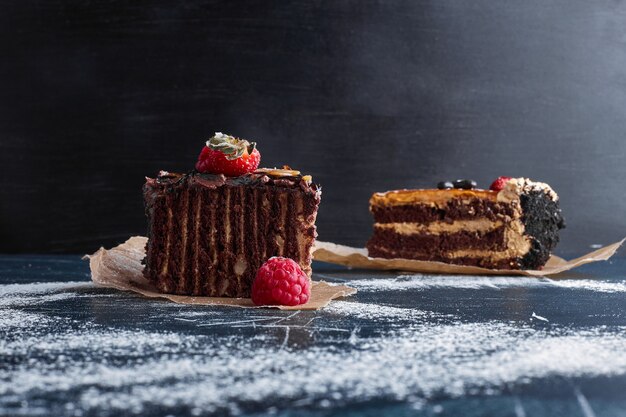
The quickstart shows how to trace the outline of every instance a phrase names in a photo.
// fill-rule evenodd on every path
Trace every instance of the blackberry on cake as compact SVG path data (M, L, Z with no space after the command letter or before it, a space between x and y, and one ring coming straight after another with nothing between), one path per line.
M453 184L458 188L448 188L448 182L439 183L438 189L398 190L374 194L370 200L370 209L374 218L374 232L367 244L369 257L411 259L477 266L493 269L542 269L559 241L559 230L565 227L557 193L547 184L524 178L499 177L489 190L476 189L473 180L458 180Z
M317 235L315 222L322 189L310 177L292 169L257 169L261 155L251 142L218 133L207 142L199 158L196 170L183 174L161 171L156 178L146 178L144 197L148 226L144 276L162 292L184 295L231 297L250 297L253 281L261 265L271 258L277 256L289 258L296 262L309 279L311 275L312 248ZM213 152L223 152L223 158Z

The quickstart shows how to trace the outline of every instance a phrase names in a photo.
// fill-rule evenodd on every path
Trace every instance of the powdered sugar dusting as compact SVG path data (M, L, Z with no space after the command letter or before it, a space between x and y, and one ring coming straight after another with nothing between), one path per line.
M357 318L384 321L389 321L389 319L400 320L423 320L427 318L433 318L441 315L434 313L416 309L402 308L369 303L363 303L343 301L336 301L327 307L325 311L331 313L347 315Z
M265 403L279 404L290 399L305 397L310 405L332 397L338 403L381 397L403 400L412 397L428 398L442 392L456 397L475 390L498 389L501 385L525 378L537 378L553 374L572 376L626 373L626 357L615 358L614 352L626 350L626 339L615 335L606 335L595 328L578 334L537 332L530 328L519 328L501 323L473 324L458 324L437 326L424 325L375 338L357 339L356 348L349 353L325 347L316 347L300 351L296 349L280 349L266 344L256 348L250 341L237 337L226 338L227 343L215 344L203 337L141 332L123 332L103 333L94 331L48 337L36 344L34 340L21 341L10 347L15 353L28 344L31 353L51 355L69 350L87 352L98 346L98 360L77 365L68 358L56 360L46 366L20 366L12 371L11 384L0 389L0 395L28 396L32 392L53 394L70 388L84 390L79 405L86 410L106 408L141 411L150 406L172 407L183 404L207 411L238 411L238 404ZM154 351L161 352L160 358L130 360L124 367L115 363L114 356L134 353L139 359ZM568 346L568 355L563 356L563 346Z
M71 298L77 296L76 290L95 289L92 283L78 282L51 282L48 283L12 284L0 286L0 307L40 304L45 302L54 301Z
M366 291L390 291L423 290L435 288L480 289L501 289L518 287L523 288L547 288L552 287L611 293L626 292L626 280L620 281L608 281L584 279L560 279L516 277L465 276L426 275L417 274L413 275L402 275L394 278L364 279L350 281L350 285Z
M533 313L537 320L468 322L462 309L456 315L421 309L418 302L393 305L391 297L377 302L337 301L321 312L289 312L184 306L135 298L121 292L115 297L102 297L110 293L90 287L77 290L74 282L0 287L4 302L0 307L0 355L13 359L0 369L0 415L37 414L36 405L47 401L54 406L40 410L43 414L66 415L95 414L99 415L174 414L181 406L191 414L237 415L253 411L306 407L322 408L381 400L406 401L420 406L436 398L499 393L505 387L528 384L533 380L557 375L563 378L626 375L626 327L597 325L575 328L541 321L543 317ZM451 280L409 276L377 283L356 280L361 289L372 294L379 289L425 292L450 285ZM69 301L87 303L82 316L65 310ZM472 286L470 277L455 277L468 290L484 287L480 277ZM497 277L495 288L512 284ZM571 288L577 292L588 288Z
M36 325L40 325L49 323L50 319L42 314L30 313L16 309L8 308L2 308L0 311L2 315L0 319L0 332L7 332L12 330L15 328L28 328Z

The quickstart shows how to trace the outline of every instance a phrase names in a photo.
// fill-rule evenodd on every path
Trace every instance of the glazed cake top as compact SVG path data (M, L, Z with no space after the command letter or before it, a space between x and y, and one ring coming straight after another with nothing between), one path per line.
M494 202L509 202L515 200L519 200L520 195L535 191L544 192L548 197L554 201L558 201L558 196L554 190L546 183L538 182L533 181L527 178L513 178L507 182L504 188L499 191L479 189L409 189L395 190L373 194L370 200L370 206L395 206L417 204L440 204L457 199L465 200L478 199L488 200Z
M241 185L258 186L266 185L292 189L299 188L304 192L317 194L321 194L321 187L317 184L313 183L311 175L301 175L299 171L288 169L266 168L262 168L254 171L254 172L236 177L228 177L221 174L211 174L194 171L185 174L160 171L158 176L155 178L146 177L146 187L159 190L164 190L173 189L185 185L194 185L212 189L224 186L237 186Z

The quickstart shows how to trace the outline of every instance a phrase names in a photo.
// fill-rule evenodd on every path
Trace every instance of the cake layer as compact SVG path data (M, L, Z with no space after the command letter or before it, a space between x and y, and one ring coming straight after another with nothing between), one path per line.
M467 189L446 189L442 190L434 189L426 189L408 190L397 190L373 194L370 200L370 206L391 206L404 205L427 204L431 205L442 206L452 200L470 200L475 199L493 201L497 201L497 192L489 190L475 189L465 190Z
M434 234L453 233L460 231L473 232L485 232L493 230L504 225L503 220L491 221L485 218L476 220L467 220L453 221L449 223L445 222L417 223L402 222L382 223L374 223L375 230L389 230L402 235L408 235L424 233Z
M461 231L453 233L447 233L433 234L427 233L407 234L400 234L392 230L382 229L376 229L372 237L368 243L368 249L371 247L383 247L392 252L403 251L409 251L420 253L428 251L428 253L444 253L464 248L480 249L496 251L507 249L506 228L501 226L501 227L485 232Z
M402 205L387 205L371 204L370 208L376 223L414 222L424 224L434 222L446 222L450 223L456 220L470 220L478 218L485 218L489 220L495 220L513 216L513 207L509 204L499 203L490 199L486 200L482 200L477 198L472 198L468 200L456 199L442 201L438 204L418 203L411 205L406 204Z
M184 175L167 173L155 179L148 179L144 189L147 216L149 220L149 236L144 274L163 292L181 294L234 297L249 297L251 285L259 266L272 256L286 256L299 263L305 273L310 275L311 250L316 234L315 219L320 198L319 187L300 176L274 177L261 173L232 178L216 175L194 173Z
M406 250L390 251L383 247L372 246L368 248L369 257L387 258L399 258L410 259L434 262L441 262L462 265L474 266L492 269L520 269L520 259L505 252L495 252L487 250L471 253L471 255L462 256L462 252L446 254L424 253L415 252L407 249Z

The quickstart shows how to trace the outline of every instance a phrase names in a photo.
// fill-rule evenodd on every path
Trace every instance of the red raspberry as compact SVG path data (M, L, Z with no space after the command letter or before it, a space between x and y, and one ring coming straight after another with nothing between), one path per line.
M297 263L291 259L282 257L272 257L259 268L252 286L252 301L257 305L285 305L292 306L304 304L309 300L311 284L308 276L305 274Z
M499 191L503 189L506 183L512 179L511 177L501 176L502 177L498 177L491 185L489 189L495 191Z
M256 148L256 144L224 134L217 132L206 144L199 155L195 170L205 173L221 174L232 177L241 175L255 171L258 167L261 155Z

